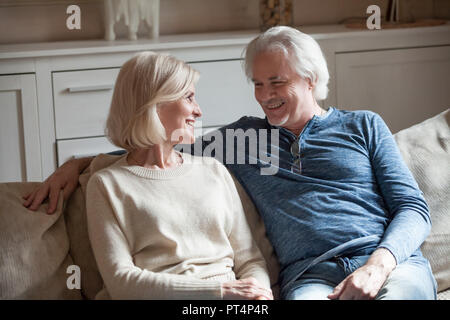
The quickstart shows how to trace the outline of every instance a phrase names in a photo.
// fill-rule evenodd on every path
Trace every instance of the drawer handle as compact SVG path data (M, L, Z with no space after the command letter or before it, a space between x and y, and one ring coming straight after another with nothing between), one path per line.
M98 155L100 153L87 153L83 154L79 154L71 155L73 156L69 159L78 159L83 158L94 157Z
M99 155L100 154L106 154L108 153L113 154L118 153L115 155L120 155L125 153L126 151L120 148L116 147L114 148L112 148L111 151L102 151L90 153L76 154L72 155L70 159L78 159L82 158L95 157Z
M110 84L105 84L103 85L99 85L85 86L69 87L67 90L70 92L81 92L96 91L100 91L109 90L113 89L114 85Z

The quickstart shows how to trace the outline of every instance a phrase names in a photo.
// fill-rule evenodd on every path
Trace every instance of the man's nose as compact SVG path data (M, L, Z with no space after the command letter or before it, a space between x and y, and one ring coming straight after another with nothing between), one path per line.
M264 87L259 89L258 91L258 95L260 99L261 100L265 101L269 100L275 96L275 92L270 86L266 86Z

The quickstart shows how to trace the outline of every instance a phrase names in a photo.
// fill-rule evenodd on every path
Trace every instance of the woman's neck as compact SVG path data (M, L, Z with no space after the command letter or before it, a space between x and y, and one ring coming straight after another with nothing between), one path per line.
M151 146L147 149L139 149L131 151L128 155L127 160L128 164L133 165L138 165L146 168L153 169L168 169L173 168L178 166L182 163L182 159L179 153L178 153L173 149L173 145L164 144L164 145L159 144Z

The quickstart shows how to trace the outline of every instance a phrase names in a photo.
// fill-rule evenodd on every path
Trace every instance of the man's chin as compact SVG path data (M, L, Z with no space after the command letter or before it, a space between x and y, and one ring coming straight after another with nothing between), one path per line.
M282 126L286 123L288 119L287 117L280 119L272 119L268 117L267 117L269 124L273 125L271 126L276 126L280 127Z

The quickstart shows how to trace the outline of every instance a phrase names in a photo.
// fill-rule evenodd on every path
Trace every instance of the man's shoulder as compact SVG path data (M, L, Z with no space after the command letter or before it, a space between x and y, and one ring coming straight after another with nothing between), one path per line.
M268 124L266 120L266 119L253 116L243 116L238 120L234 122L224 126L220 128L221 130L232 129L241 129L245 130L248 129L252 129L267 128Z
M345 123L345 127L350 128L360 128L358 129L364 128L368 130L374 126L378 126L381 123L383 123L383 121L379 114L370 110L352 110L338 109L337 112L338 116L334 118L340 123Z
M374 117L378 117L380 116L376 113L370 110L355 110L337 109L338 113L341 118L345 118L349 120L354 120L373 119Z

